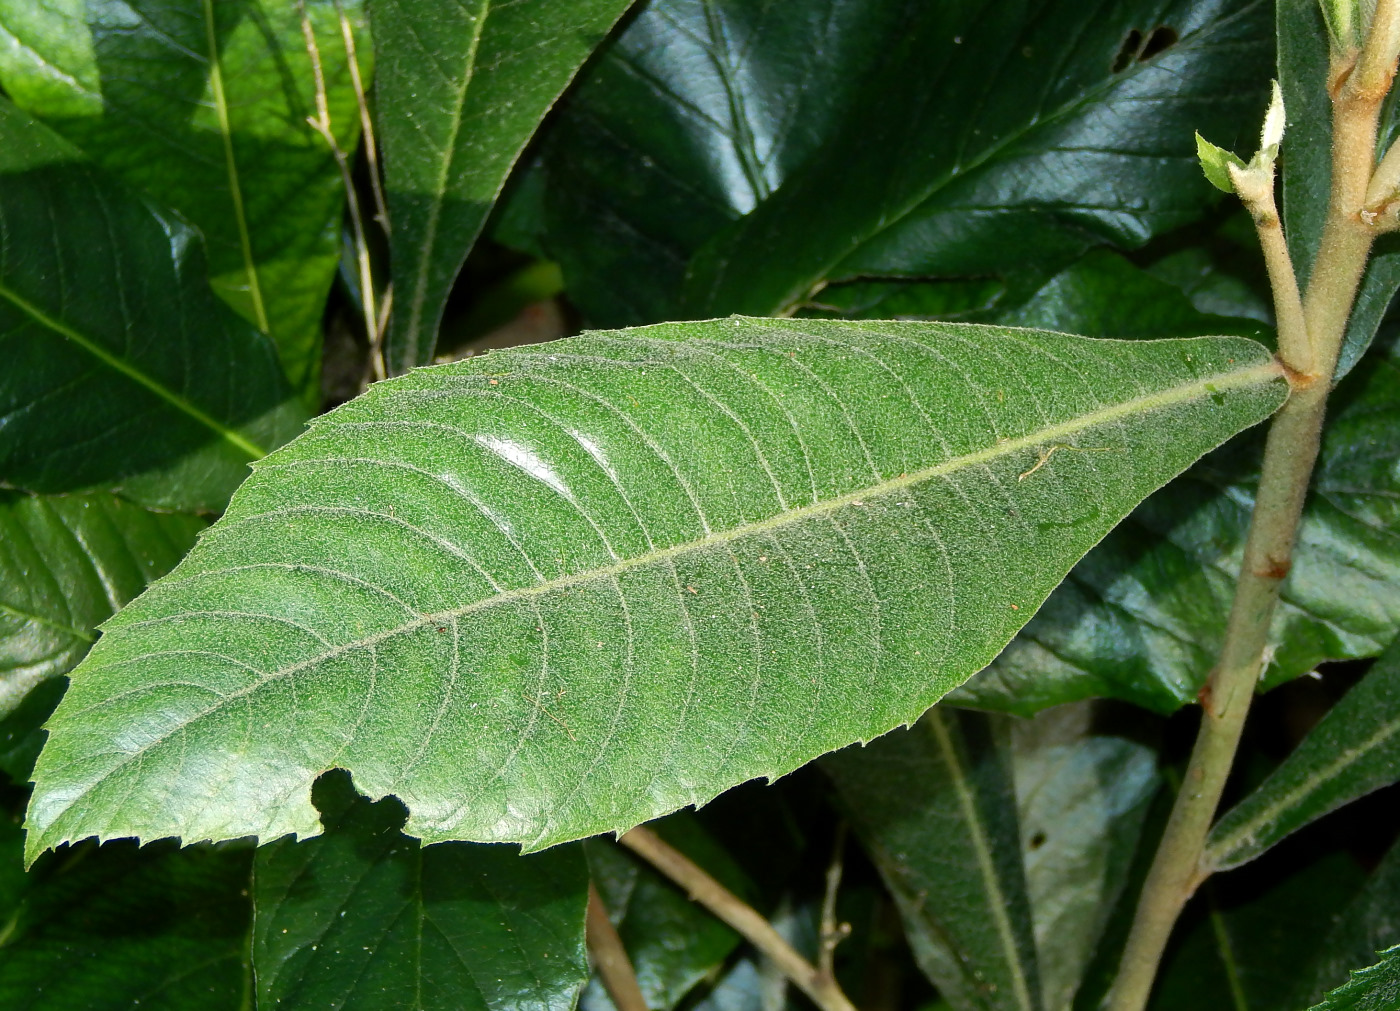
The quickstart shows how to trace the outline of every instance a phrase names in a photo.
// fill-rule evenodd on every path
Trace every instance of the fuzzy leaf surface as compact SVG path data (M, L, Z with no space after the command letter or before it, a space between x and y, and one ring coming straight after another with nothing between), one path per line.
M0 0L0 83L17 104L47 123L109 172L193 222L204 236L210 281L218 295L274 340L294 388L314 395L318 390L321 317L339 256L339 226L345 200L341 176L328 144L306 121L316 111L313 69L301 26L301 4L282 0L137 0L119 4L95 4L82 0ZM337 11L343 11L356 34L366 82L371 48L360 0L307 0L303 7L315 33L332 128L342 149L354 152L360 121Z
M1400 1005L1400 946L1379 953L1381 957L1378 962L1363 969L1354 971L1346 984L1328 994L1312 1011L1390 1011Z
M1400 646L1392 646L1336 705L1332 707L1268 779L1232 809L1212 828L1204 859L1215 869L1230 869L1253 859L1288 835L1345 804L1400 779Z
M197 516L152 512L109 494L69 496L39 496L0 491L0 717L10 712L37 682L67 673L85 654L96 637L96 626L140 592L151 580L168 572L189 549L207 522Z
M218 510L246 475L248 462L299 433L305 413L284 377L272 344L216 298L209 289L199 234L182 220L155 208L97 171L76 149L8 102L0 99L0 225L5 241L0 256L0 438L0 485L50 493L113 487L145 505L182 510Z
M426 847L402 834L403 807L390 799L374 805L356 795L345 776L335 776L318 783L317 796L328 831L320 838L298 842L283 840L258 850L254 865L254 962L260 1006L286 1008L342 1008L350 1011L410 1007L423 1011L570 1011L588 974L583 938L588 874L577 845L523 858L512 847L449 843Z
M33 852L86 835L195 839L316 833L309 786L320 773L342 766L372 799L393 793L410 808L405 831L424 840L521 841L534 848L631 826L760 776L778 777L821 754L908 723L990 661L1077 560L1143 498L1224 438L1267 417L1286 395L1277 365L1262 346L1243 338L1110 342L1034 331L923 323L850 323L735 318L592 334L483 356L401 377L316 420L308 433L257 466L224 515L177 568L111 620L51 723L28 819Z
M1211 455L1142 505L1079 564L1037 616L989 668L958 693L958 702L974 706L1023 713L1072 700L1099 696L1116 697L1166 714L1194 700L1218 654L1254 499L1263 433L1252 433ZM1400 631L1400 472L1393 466L1400 444L1400 342L1392 340L1374 347L1334 392L1316 472L1305 507L1291 574L1285 585L1271 634L1273 652L1261 684L1266 689L1307 673L1326 660L1379 656ZM1069 318L1089 323L1092 313Z
M376 91L380 142L384 148L386 198L392 223L391 252L396 293L385 350L391 374L432 361L438 326L452 283L524 146L582 64L630 4L632 0L475 0L446 4L436 0L370 0L378 67Z

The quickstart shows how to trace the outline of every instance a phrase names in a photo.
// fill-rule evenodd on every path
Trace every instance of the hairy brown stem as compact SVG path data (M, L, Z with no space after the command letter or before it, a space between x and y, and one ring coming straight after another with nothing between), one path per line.
M823 1011L855 1011L854 1007L833 977L809 963L779 935L771 923L683 855L646 828L637 827L619 837L619 842L646 860L659 871L686 890L689 896L748 940Z

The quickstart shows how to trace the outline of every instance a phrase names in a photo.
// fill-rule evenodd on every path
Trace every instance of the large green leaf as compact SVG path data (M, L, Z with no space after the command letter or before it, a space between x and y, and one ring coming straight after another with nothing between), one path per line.
M822 765L833 778L843 807L899 907L908 939L920 967L954 1008L1031 1011L1042 1007L1030 905L1023 868L1008 742L987 716L936 707L911 729L890 734L863 748L847 749L825 759Z
M1345 804L1400 779L1400 646L1392 646L1353 689L1339 701L1267 780L1227 813L1212 830L1203 859L1212 868L1228 869L1252 860L1289 834Z
M692 262L686 287L691 311L772 313L799 303L826 281L874 275L959 275L993 272L1068 255L1102 241L1130 247L1195 218L1213 201L1194 161L1191 132L1209 121L1229 136L1257 117L1258 88L1267 78L1269 5L1248 0L1186 0L1093 7L1071 0L996 4L968 1L918 6L885 47L867 89L830 144L843 156L815 158L751 214L711 241Z
M426 847L398 832L404 817L401 805L388 799L375 805L355 796L347 777L336 776L318 783L317 797L328 832L321 838L300 842L284 840L258 850L254 868L255 929L252 951L260 1006L291 1009L342 1008L348 1011L408 1007L423 1011L494 1011L498 1009L571 1010L587 974L583 938L588 874L577 846L523 858L508 847L453 843Z
M247 958L251 913L247 892L252 847L200 847L180 850L166 843L139 849L131 843L88 844L48 856L27 874L22 873L22 829L8 817L0 821L0 1005L10 1011L122 1011L135 1007L157 1011L244 1011L251 982Z
M0 0L0 83L17 104L44 120L107 170L194 222L205 237L211 282L222 298L275 340L292 384L317 399L322 309L339 257L339 226L345 200L341 176L328 144L306 121L316 110L313 70L300 23L303 6L315 32L332 128L343 150L354 151L360 121L337 11L342 11L361 36L358 51L365 57L371 51L359 0L127 0L123 2Z
M1118 697L1165 713L1193 700L1216 659L1253 504L1259 455L1259 443L1252 435L1211 456L1147 502L1079 564L1036 617L988 670L958 693L960 703L1021 713L1094 695ZM1271 636L1273 651L1262 684L1266 689L1307 672L1326 660L1376 656L1400 633L1400 475L1393 466L1400 444L1400 340L1376 348L1337 388L1294 558Z
M1353 972L1348 982L1330 994L1311 1011L1391 1011L1400 1006L1400 945L1378 954L1382 957L1377 963Z
M1068 1011L1107 922L1124 887L1148 807L1159 786L1155 751L1144 743L1096 729L1096 708L1089 702L1050 709L1031 720L1011 722L1011 761L1019 814L1020 838L1044 1005L1048 1011Z
M789 0L781 4L702 0L653 0L645 5L584 75L548 131L544 169L545 243L564 268L571 296L596 325L616 326L675 318L687 260L693 252L720 229L765 201L795 169L827 143L850 111L864 81L914 5L908 0Z
M1034 331L919 323L733 319L592 334L473 358L377 385L254 469L225 514L177 568L111 620L52 721L29 817L31 852L86 835L197 839L316 832L310 783L328 768L345 767L371 798L395 793L410 809L405 831L426 840L523 841L533 848L633 825L759 776L777 777L821 754L909 722L994 657L1077 559L1141 499L1222 439L1270 414L1286 395L1278 367L1262 346L1241 338L1109 342Z
M630 4L631 0L477 0L448 4L435 0L370 0L379 73L376 88L379 135L384 148L387 197L392 224L391 253L396 290L386 347L390 372L397 373L432 360L438 326L451 285L523 147L581 65Z
M0 98L0 225L6 240L0 266L0 442L0 485L52 493L114 486L144 504L177 509L219 509L246 475L248 462L297 433L305 415L282 374L273 346L215 298L208 288L198 234L186 223L143 202L93 169L74 148Z
M768 313L799 303L826 281L855 276L976 275L1066 255L1103 240L1130 245L1200 214L1215 198L1194 165L1193 129L1226 139L1251 133L1264 100L1272 49L1268 6L1248 0L1139 0L1099 9L1069 2L862 0L795 0L779 5L735 1L653 0L585 76L547 136L544 247L563 264L570 295L594 321L611 325L732 311ZM682 308L679 292L691 271L691 302Z
M108 494L76 496L38 496L0 491L0 716L9 712L38 681L66 673L84 656L96 636L95 627L140 592L153 579L168 572L190 548L206 521L194 516L152 512Z

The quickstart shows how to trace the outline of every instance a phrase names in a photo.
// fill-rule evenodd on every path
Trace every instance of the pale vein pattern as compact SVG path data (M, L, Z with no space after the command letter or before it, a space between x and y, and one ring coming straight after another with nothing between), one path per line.
M1229 435L1268 416L1286 394L1267 351L1242 338L1123 342L948 324L733 319L593 334L425 370L377 386L262 462L191 556L108 625L53 721L30 816L30 850L84 835L205 838L316 832L308 788L321 771L344 766L368 795L397 794L411 809L406 831L425 839L518 840L534 847L632 825L756 776L778 776L824 752L905 724L992 659L1074 563L1142 498Z

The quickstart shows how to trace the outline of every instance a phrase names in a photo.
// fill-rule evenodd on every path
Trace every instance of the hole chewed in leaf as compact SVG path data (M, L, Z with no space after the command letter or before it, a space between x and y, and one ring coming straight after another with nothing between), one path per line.
M1129 31L1115 57L1111 66L1112 72L1120 73L1128 69L1134 62L1141 63L1149 61L1167 50L1179 41L1179 35L1173 28L1164 25L1157 27L1145 36L1142 31L1135 29Z

